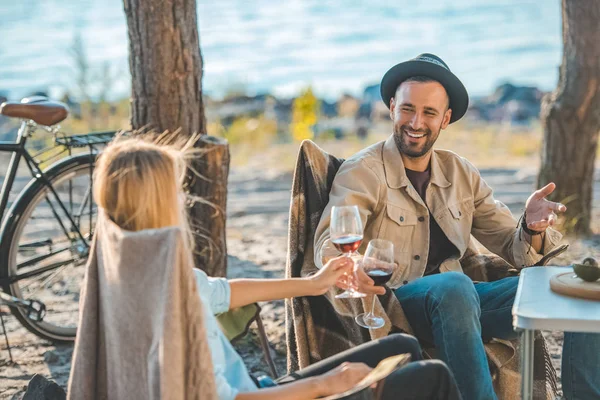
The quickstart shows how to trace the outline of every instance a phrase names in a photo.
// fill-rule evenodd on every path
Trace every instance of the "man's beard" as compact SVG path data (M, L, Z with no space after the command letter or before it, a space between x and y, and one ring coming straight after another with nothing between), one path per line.
M409 125L402 125L399 130L394 132L394 138L396 146L401 153L411 158L420 158L429 152L436 141L440 131L441 126L436 135L432 135L432 131L429 129L410 130ZM409 130L415 134L424 134L424 143L417 145L411 145L406 138L408 137L407 130Z

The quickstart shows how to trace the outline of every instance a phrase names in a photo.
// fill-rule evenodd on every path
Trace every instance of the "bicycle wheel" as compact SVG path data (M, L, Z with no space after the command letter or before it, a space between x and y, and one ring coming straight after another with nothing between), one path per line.
M4 279L3 289L13 296L28 300L39 299L46 307L46 314L42 322L38 322L28 318L24 310L17 308L11 308L12 313L28 330L42 338L57 342L74 340L77 331L79 294L96 220L97 210L92 197L92 172L96 155L85 154L67 158L49 168L45 173L56 195L51 190L41 179L31 180L9 211L9 216L2 230L0 260L0 274ZM71 223L66 212L72 216L75 224ZM83 235L83 241L77 231Z

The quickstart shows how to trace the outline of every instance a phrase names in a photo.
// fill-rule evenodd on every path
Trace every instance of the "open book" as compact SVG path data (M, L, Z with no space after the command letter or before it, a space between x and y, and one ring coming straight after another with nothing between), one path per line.
M364 378L352 388L342 393L328 396L324 398L320 398L319 400L331 400L340 399L358 392L376 383L385 378L397 369L403 366L409 362L411 357L409 353L405 353L395 356L389 357L379 362L379 364Z

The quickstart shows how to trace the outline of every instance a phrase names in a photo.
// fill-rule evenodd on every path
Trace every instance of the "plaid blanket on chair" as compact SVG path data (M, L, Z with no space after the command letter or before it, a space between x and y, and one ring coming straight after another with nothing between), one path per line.
M313 363L370 340L395 332L413 333L396 296L389 289L375 300L378 315L387 315L385 328L370 331L360 327L354 322L354 316L370 307L371 296L361 299L334 299L339 289L331 289L326 295L315 297L301 297L286 300L286 335L289 372L303 368ZM343 161L325 152L311 141L306 140L301 144L294 174L290 213L286 278L307 276L317 270L314 261L314 234L323 211L328 202L330 189L336 173ZM500 399L514 399L520 397L520 381L518 349L518 341L493 341L485 345L496 391ZM494 280L519 273L501 258L491 254L479 254L473 245L461 260L462 269L475 281ZM534 399L552 399L557 393L557 379L543 337L537 333L535 342Z

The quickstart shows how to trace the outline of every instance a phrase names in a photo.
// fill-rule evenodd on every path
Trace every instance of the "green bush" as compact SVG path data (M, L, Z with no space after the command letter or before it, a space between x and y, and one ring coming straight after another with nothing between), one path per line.
M245 144L256 148L266 146L273 142L277 135L277 122L273 120L265 118L263 114L257 117L242 117L236 118L229 128L222 131L222 136L227 139L231 145Z

